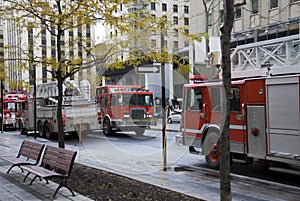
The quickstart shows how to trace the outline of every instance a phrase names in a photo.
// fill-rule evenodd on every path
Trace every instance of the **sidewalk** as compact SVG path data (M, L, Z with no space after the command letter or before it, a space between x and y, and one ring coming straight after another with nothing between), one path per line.
M213 172L207 170L189 171L184 172L172 170L164 172L163 181L161 171L152 171L151 174L129 174L125 176L182 193L206 200L213 201L220 200L219 180L218 176L214 176ZM52 183L46 184L46 182L37 180L29 187L29 180L23 183L25 173L23 173L17 168L13 168L9 175L5 173L10 165L0 159L0 201L13 200L52 200L52 197L58 184ZM300 188L261 180L257 179L247 178L237 175L232 175L231 185L232 187L232 200L242 201L240 200L255 201L260 200L267 201L272 200L276 201L299 200L300 194ZM23 140L29 140L50 145L57 146L57 142L39 138L35 139L31 136L26 136L15 133L6 132L3 134L0 133L0 155L8 155L12 156L17 155L20 145ZM79 147L75 144L66 144L66 149L78 151L78 155L75 162L93 167L109 171L103 164L91 156L84 146ZM76 196L74 198L69 191L62 188L56 196L56 200L90 200L90 199L75 192ZM200 175L199 171L205 173ZM183 160L190 160L188 157ZM116 174L121 174L119 170ZM206 177L207 174L212 177Z
M6 172L10 166L10 164L4 161L0 160L0 201L6 201L8 200L13 201L17 200L22 201L43 200L53 200L53 196L58 184L50 181L48 185L45 180L39 181L37 178L34 183L30 187L29 184L30 180L29 179L25 182L22 181L27 173L22 173L18 167L14 167L8 175ZM10 137L8 131L4 134L0 134L0 155L5 155L16 156L20 145L23 139L17 139ZM67 189L61 188L57 194L55 200L62 200L60 201L69 200L79 201L92 200L75 192L74 192L76 196L74 198L71 194ZM37 139L38 142L42 140Z

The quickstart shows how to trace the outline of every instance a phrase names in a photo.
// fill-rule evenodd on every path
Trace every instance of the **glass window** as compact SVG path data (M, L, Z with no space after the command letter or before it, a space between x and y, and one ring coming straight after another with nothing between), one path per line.
M178 17L177 16L173 16L173 23L174 25L178 25Z
M253 0L251 1L252 5L252 14L254 14L258 13L258 0Z
M278 6L278 0L270 0L270 9L277 8Z
M155 11L156 9L155 2L151 2L150 6L151 8L151 10Z
M240 92L239 88L232 88L231 92L230 101L230 111L239 112L240 110Z
M187 99L187 109L190 110L202 110L202 88L196 88L194 89L188 89L187 97L186 101Z
M162 11L167 11L167 5L168 4L164 3L162 5Z
M220 88L218 87L214 87L216 88L211 88L210 95L211 95L210 99L211 97L211 106L212 112L219 112L221 107L220 106Z
M178 6L179 5L175 4L173 6L173 12L176 13L178 12Z
M212 24L212 14L210 12L208 15L208 23L207 21L208 26L211 26Z
M184 6L184 13L187 14L189 13L189 7L188 6Z
M234 19L241 19L241 6L237 6L236 8L235 6Z
M184 25L187 26L189 25L189 18L184 18Z

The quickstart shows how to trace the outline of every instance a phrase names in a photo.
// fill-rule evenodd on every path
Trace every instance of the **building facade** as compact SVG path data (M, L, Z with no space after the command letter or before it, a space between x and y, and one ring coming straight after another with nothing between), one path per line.
M234 24L231 39L231 46L233 50L238 46L260 42L295 35L299 35L300 13L300 0L235 0L234 15ZM191 9L190 30L191 33L207 32L210 38L221 36L220 27L223 23L223 5L221 0L204 0L199 2L198 0L191 0L190 5ZM193 64L194 73L199 73L203 74L207 73L216 74L216 69L212 66L207 66L206 60L212 52L203 50L201 53L206 55L206 58L199 58L199 52L197 52L197 45L194 43L190 45L189 58L191 64ZM219 65L220 59L219 57L217 62Z
M1 25L4 49L3 47L2 50L6 74L5 85L5 89L11 92L16 91L20 91L32 85L36 80L36 84L51 82L55 80L50 72L53 68L45 62L35 62L38 61L44 61L48 59L58 59L57 45L58 43L57 38L53 33L57 33L57 30L41 25L32 20L28 19L27 23L10 20L2 20ZM85 50L91 48L95 40L95 29L93 25L84 25L79 27L67 29L61 35L61 41L58 42L61 44L62 50L60 55L62 59L68 60L81 58L83 64L92 59L92 55ZM91 74L95 74L96 70L96 67L92 67L87 69L79 71L68 79L73 80L79 84L80 81L89 78Z

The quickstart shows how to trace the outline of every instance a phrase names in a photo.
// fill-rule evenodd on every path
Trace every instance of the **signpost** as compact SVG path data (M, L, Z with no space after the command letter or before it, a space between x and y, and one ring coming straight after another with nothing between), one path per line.
M154 63L152 64L147 64L140 66L137 67L136 72L139 73L160 73L161 64L159 63Z

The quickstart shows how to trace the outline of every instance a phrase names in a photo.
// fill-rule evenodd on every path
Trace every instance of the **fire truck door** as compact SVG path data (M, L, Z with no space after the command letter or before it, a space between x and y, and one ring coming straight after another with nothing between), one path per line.
M245 154L247 151L246 144L247 140L246 135L246 129L244 116L244 112L243 97L241 97L242 91L240 90L242 90L241 86L237 85L233 86L232 86L231 90L230 101L230 133L231 151L237 153Z
M186 92L185 103L185 110L183 118L183 126L186 138L184 142L188 145L199 145L201 144L200 140L201 140L202 133L201 129L205 128L204 127L205 120L206 116L206 108L207 106L204 100L203 93L206 89L202 88L188 88Z
M255 157L264 157L266 154L266 142L265 121L265 106L250 105L248 106L247 107L247 128L248 152L248 156Z

